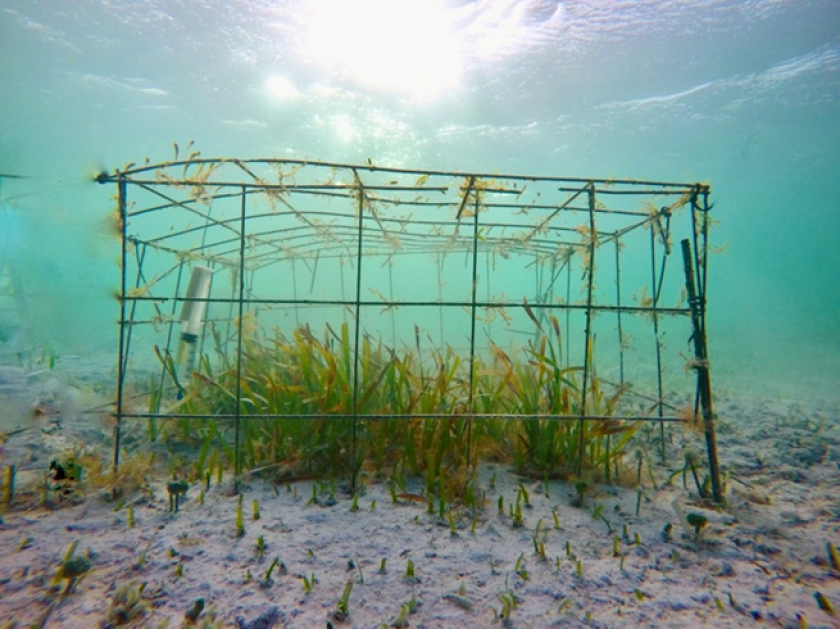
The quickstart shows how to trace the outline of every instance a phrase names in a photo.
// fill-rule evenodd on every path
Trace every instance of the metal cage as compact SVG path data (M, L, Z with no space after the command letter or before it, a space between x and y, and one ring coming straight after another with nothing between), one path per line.
M467 422L500 415L516 419L538 418L582 424L616 417L592 412L585 402L592 385L624 391L620 418L655 422L664 453L666 424L682 420L668 394L687 392L705 434L713 498L721 501L705 328L710 188L707 184L450 172L280 159L205 159L195 154L188 159L126 168L98 176L99 182L117 185L117 221L122 241L118 365L113 461L116 468L126 427L140 421L227 420L236 472L243 470L242 433L251 419L289 418L244 401L241 373L248 334L326 328L348 348L352 400L340 409L297 413L294 417L352 422L354 451L357 424L376 420L417 418L418 412L364 410L360 360L366 338L384 342L392 352L402 345L429 357L445 347L462 357L461 376L467 393L446 408L426 415L444 419L456 415ZM503 347L536 347L542 332L553 329L562 344L562 364L575 367L583 402L574 413L537 412L509 415L479 407L475 394L482 359ZM208 378L222 359L237 375L231 412L187 413L179 402L193 378ZM187 281L197 267L213 273L210 292L192 293ZM198 355L197 364L184 357L185 327L199 302L203 311L186 349ZM151 394L156 403L137 403Z

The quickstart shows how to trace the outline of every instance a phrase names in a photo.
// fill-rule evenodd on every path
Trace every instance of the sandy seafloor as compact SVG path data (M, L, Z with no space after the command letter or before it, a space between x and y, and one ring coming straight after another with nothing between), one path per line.
M646 475L639 517L635 515L637 493L634 487L599 485L586 498L583 508L574 507L575 488L563 481L544 482L516 476L504 465L484 465L479 470L478 487L487 493L485 509L475 515L463 509L454 513L455 532L422 504L407 498L394 504L387 483L368 476L355 513L344 485L318 487L318 503L310 504L313 480L277 484L256 478L242 482L244 535L236 536L236 497L229 477L219 486L214 480L199 505L200 483L192 484L177 513L170 513L165 478L152 482L152 491L125 496L133 508L134 528L128 528L126 509L104 499L102 490L76 488L74 501L51 492L49 509L39 504L37 488L51 459L81 444L108 443L110 429L94 414L81 412L101 401L90 383L46 372L33 376L3 367L0 465L15 464L19 472L15 502L3 509L0 530L0 626L102 627L118 585L144 583L145 613L122 627L190 626L184 615L200 597L207 604L196 625L261 629L273 627L391 627L410 600L409 627L840 627L840 573L831 570L826 545L840 545L840 415L837 403L753 398L717 393L720 460L731 475L727 509L714 510L699 504L690 474L686 489L679 474L666 486L664 480L683 465L683 447L703 448L696 436L674 429L666 463L655 468L656 487ZM92 570L63 598L49 587L65 551L77 540L77 555L89 555ZM524 527L515 527L510 516L498 514L498 498L514 503L521 484L528 490L531 506L523 509ZM686 533L672 504L676 501L686 510L707 516L710 523L698 540ZM332 616L346 583L354 583L345 620ZM817 606L817 591L838 610L836 618ZM405 493L421 495L424 482L409 479ZM535 553L534 538L538 525L546 559ZM264 577L274 557L283 563L267 582ZM515 604L507 618L499 618L505 600ZM264 537L264 557L257 556L256 539ZM416 566L414 579L405 577L409 559ZM35 420L27 418L40 404L43 413ZM253 520L253 501L258 500L260 517ZM305 592L303 576L313 583Z

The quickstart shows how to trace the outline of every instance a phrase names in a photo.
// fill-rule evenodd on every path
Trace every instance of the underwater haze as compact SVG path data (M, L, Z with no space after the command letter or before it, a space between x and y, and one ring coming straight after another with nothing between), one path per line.
M5 359L33 347L68 353L112 353L116 363L120 244L112 224L114 187L95 184L94 175L149 158L153 163L173 159L173 141L184 147L192 140L205 157L283 157L400 167L532 175L710 182L716 253L709 265L708 328L713 383L716 389L803 398L840 396L840 78L840 13L835 0L572 1L462 0L176 0L5 0L0 7L0 273L4 273L0 333Z

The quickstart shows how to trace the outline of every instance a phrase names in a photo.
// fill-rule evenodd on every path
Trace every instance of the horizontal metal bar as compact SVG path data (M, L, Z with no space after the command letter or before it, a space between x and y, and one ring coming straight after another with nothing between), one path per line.
M352 191L360 188L354 184L273 184L265 182L219 181L209 179L200 183L204 186L218 188L234 188L256 190L301 191L319 191L342 190ZM363 184L362 189L369 191L387 191L422 192L438 192L445 193L450 190L450 186L379 186ZM127 183L145 186L177 187L182 186L197 186L196 180L187 179L177 180L134 179L128 178Z
M417 301L413 302L336 300L295 299L237 298L198 298L176 297L177 302L191 301L213 303L248 303L260 305L265 304L288 305L318 305L341 306L359 305L365 307L471 307L474 303L470 301L425 302ZM484 302L475 302L475 306L481 308L522 308L527 307L532 309L583 310L590 308L597 311L652 314L668 314L691 315L690 307L680 308L605 305L569 304L552 304L509 302ZM124 296L125 301L144 301L167 302L174 298L144 296ZM131 323L128 319L124 323Z
M669 188L652 190L640 190L636 189L624 190L615 190L608 188L597 188L598 195L686 195L692 193L691 189L684 189L680 188L676 189ZM557 190L566 192L573 191L574 189L561 187Z
M114 182L121 176L128 178L130 175L190 165L211 164L249 164L309 166L325 168L334 168L372 172L466 178L473 177L485 179L577 183L583 185L592 184L615 185L676 187L697 188L701 192L709 190L708 184L679 182L663 182L627 179L558 177L545 176L507 175L501 176L497 173L461 172L408 169L367 164L353 164L312 160L279 158L234 159L226 158L195 158L129 168L112 174L102 173L96 180L101 183Z
M291 414L286 415L276 414L240 414L239 418L244 420L253 419L293 419L297 420L316 419L349 420L357 419L372 420L447 419L506 419L513 420L542 419L560 421L578 421L582 419L590 421L607 421L622 420L626 421L675 422L683 422L683 419L675 416L669 417L631 415L625 416L529 414L525 415L494 413L466 413L450 414L438 413L436 414ZM112 415L124 419L153 419L172 420L181 419L236 420L237 414L196 414L192 415L186 414L123 413Z

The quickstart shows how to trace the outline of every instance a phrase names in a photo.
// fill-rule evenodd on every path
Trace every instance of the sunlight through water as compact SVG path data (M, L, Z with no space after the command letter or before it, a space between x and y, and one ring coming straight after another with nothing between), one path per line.
M457 86L461 75L461 54L459 44L452 30L451 15L439 2L412 2L408 0L364 0L352 3L341 0L318 0L308 5L308 32L303 44L305 55L327 70L364 87L419 99L433 97L442 91Z

